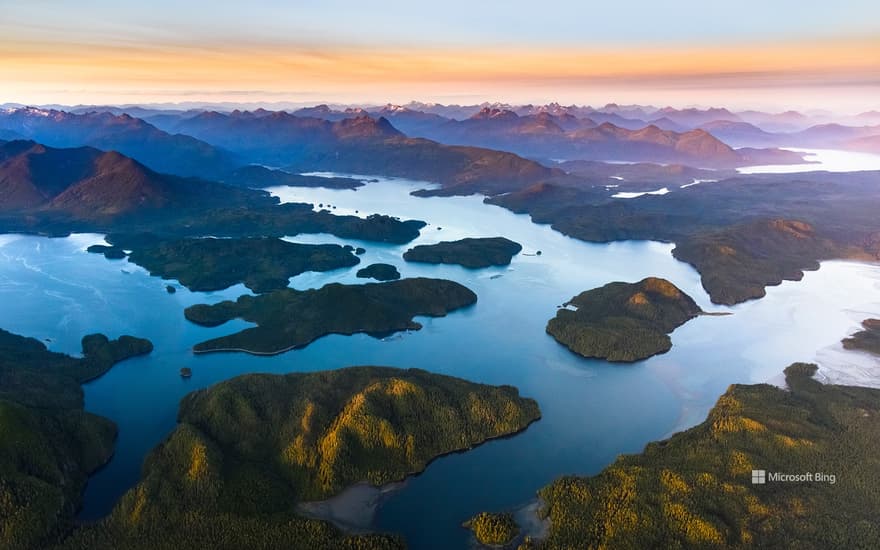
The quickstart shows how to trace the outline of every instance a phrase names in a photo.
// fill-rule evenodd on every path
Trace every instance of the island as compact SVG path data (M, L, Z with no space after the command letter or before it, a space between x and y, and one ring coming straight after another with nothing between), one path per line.
M346 535L327 522L297 516L297 502L329 497L356 483L383 485L423 471L431 460L448 453L465 451L488 440L518 433L540 417L539 405L510 386L489 386L415 369L406 370L383 367L352 367L329 371L280 375L246 374L189 394L181 401L177 429L146 458L140 483L126 493L108 518L77 530L64 548L288 548L299 549L326 548L403 549L402 539L380 534Z
M541 515L550 519L549 535L536 546L541 549L598 548L874 548L880 546L877 513L880 503L876 482L880 477L880 462L876 458L876 443L880 437L880 390L862 387L825 385L813 379L817 366L798 362L785 369L787 390L766 384L734 385L720 398L703 423L660 442L649 443L641 454L624 455L593 477L563 476L538 492L544 504ZM796 476L783 481L779 475Z
M400 279L400 274L396 267L390 264L380 263L376 263L368 266L357 271L356 276L359 278L371 278L380 281L387 281Z
M494 237L490 238L467 238L455 241L446 241L431 245L419 245L406 251L403 256L405 261L436 264L454 264L474 269L495 266L501 266L510 264L512 257L520 252L523 248L520 244L503 237Z
M469 529L473 532L477 542L483 545L493 547L502 547L509 544L516 538L519 533L519 529L511 513L495 513L481 512L463 524L464 527Z
M364 333L375 336L385 336L401 330L419 330L422 326L412 318L416 316L444 316L449 312L477 303L477 296L471 290L453 281L425 278L409 278L396 281L358 285L329 284L317 289L304 290L284 289L257 296L242 295L235 302L226 301L211 305L199 304L188 307L184 312L187 319L202 326L217 326L237 317L258 325L233 334L198 343L194 348L195 352L242 351L254 354L276 354L307 345L318 338L330 334L345 334Z
M108 462L114 451L117 428L111 420L85 411L81 384L102 375L116 363L152 351L152 344L147 340L126 336L113 341L99 333L82 338L82 359L50 351L38 340L0 330L0 476L0 548L45 548L72 529L88 476Z
M116 257L120 250L124 256L124 249L133 250L128 256L130 261L165 279L175 279L192 291L217 291L241 283L255 292L260 293L287 287L290 278L308 271L322 272L357 265L360 261L352 252L353 248L334 244L299 244L276 238L193 238L169 239L147 235L110 235L106 238L114 246L93 245L88 251L102 253L109 258Z
M693 299L665 279L650 277L636 283L615 282L582 293L568 301L547 324L546 331L558 341L575 353L588 358L599 358L614 362L633 362L668 351L672 346L669 334L687 321L702 313Z
M105 245L97 244L89 246L86 250L90 253L101 254L108 259L122 259L126 258L128 254L122 248L110 245Z
M863 329L842 341L843 347L850 350L862 350L876 355L880 355L880 319L868 319L862 322Z

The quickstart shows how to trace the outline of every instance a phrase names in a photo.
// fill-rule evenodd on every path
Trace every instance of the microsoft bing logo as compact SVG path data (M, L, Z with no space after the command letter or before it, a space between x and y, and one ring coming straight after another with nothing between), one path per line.
M766 484L766 470L752 470L752 476L751 478L752 484Z

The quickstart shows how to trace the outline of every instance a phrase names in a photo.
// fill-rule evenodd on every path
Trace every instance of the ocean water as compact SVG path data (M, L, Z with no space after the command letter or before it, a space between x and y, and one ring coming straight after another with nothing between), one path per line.
M465 547L469 535L459 524L478 511L511 509L534 498L535 491L561 474L594 474L621 453L639 452L646 443L698 423L731 383L780 382L782 369L793 361L821 361L821 374L830 380L858 380L863 384L880 385L880 364L840 349L839 340L857 330L862 318L880 316L880 267L840 261L827 262L801 280L769 288L766 298L729 308L711 305L693 268L672 258L672 245L645 241L593 244L575 240L474 197L418 198L408 193L428 184L383 178L356 190L271 188L283 200L336 206L334 213L368 214L378 212L429 222L417 241L401 246L340 239L329 235L291 236L294 242L353 244L367 249L358 267L325 273L308 273L291 279L293 288L319 287L329 282L359 283L354 271L375 261L395 264L404 277L425 276L456 280L478 293L478 304L442 318L420 318L424 329L380 340L365 335L324 337L303 349L265 358L239 353L192 355L193 344L249 325L237 320L209 330L185 321L182 309L193 303L212 303L248 292L242 285L216 293L165 292L166 282L127 262L84 252L87 246L104 241L102 235L76 235L61 239L13 235L0 236L0 327L44 340L52 350L78 354L80 336L97 330L113 337L125 333L150 338L156 346L152 355L127 361L85 386L87 410L112 418L121 428L115 458L88 483L82 519L91 521L108 513L120 495L137 481L144 456L174 428L178 401L188 392L246 372L298 372L364 365L415 367L493 384L511 384L539 402L544 417L522 434L438 459L379 507L375 527L404 534L413 549ZM664 276L693 297L705 310L732 312L730 316L697 318L675 331L671 352L629 365L582 359L555 342L543 329L558 307L579 292L613 281L636 281L647 276ZM509 266L478 270L406 263L400 255L411 246L470 236L506 236L525 247ZM185 366L193 369L193 378L182 380L177 371Z

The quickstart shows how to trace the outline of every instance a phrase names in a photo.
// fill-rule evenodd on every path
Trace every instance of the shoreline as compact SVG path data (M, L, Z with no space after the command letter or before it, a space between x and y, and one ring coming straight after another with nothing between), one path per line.
M513 510L514 519L521 530L515 540L517 544L521 543L526 536L530 537L534 540L543 540L548 536L551 525L550 518L540 519L539 511L546 505L540 497L535 497L534 499L523 505Z
M295 349L307 346L308 344L303 345L295 345L275 351L264 351L266 352L250 350L242 348L216 348L204 350L200 350L193 347L192 350L193 354L197 355L201 354L220 353L230 353L239 352L259 356L270 356L279 355Z
M402 481L396 481L377 487L365 482L360 482L348 487L341 492L324 500L301 502L296 505L296 512L307 518L325 521L329 522L344 532L351 534L359 534L373 532L376 512L382 503L407 485L407 478Z
M426 471L431 464L437 460L450 455L466 452L492 441L514 437L522 433L543 417L539 414L537 418L530 421L519 430L506 434L488 438L476 444L437 455L426 462L421 470L408 473L400 480L393 481L378 487L363 481L358 482L345 488L341 492L322 500L302 502L297 504L295 510L306 517L330 522L345 532L355 534L375 532L375 515L382 502L407 486L409 479L420 475Z

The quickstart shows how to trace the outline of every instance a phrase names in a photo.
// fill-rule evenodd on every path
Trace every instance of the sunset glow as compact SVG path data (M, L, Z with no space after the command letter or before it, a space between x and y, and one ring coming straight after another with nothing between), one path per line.
M516 26L499 35L475 32L489 25L463 22L452 28L447 39L433 42L413 36L422 23L404 18L407 26L364 22L365 31L340 29L333 33L331 11L327 11L326 35L297 33L297 23L272 20L272 2L265 3L266 12L240 10L245 21L261 15L264 32L242 36L225 20L236 13L222 2L217 14L202 12L206 28L186 35L175 31L175 14L135 27L129 26L126 11L109 11L106 21L62 21L49 2L36 2L26 8L15 8L0 25L0 70L4 76L0 92L5 101L34 102L154 102L198 100L248 102L379 102L417 99L439 101L548 101L598 103L605 101L662 101L673 104L707 104L726 94L735 107L869 109L880 91L880 38L862 29L815 38L792 32L782 37L760 36L745 43L733 30L716 41L700 36L697 19L688 34L656 36L632 23L631 40L623 42L600 32L568 32L563 24L552 40L527 30L518 41ZM303 6L304 17L317 16L316 6ZM515 23L526 26L530 16L520 15ZM89 34L91 28L102 29L102 34Z

